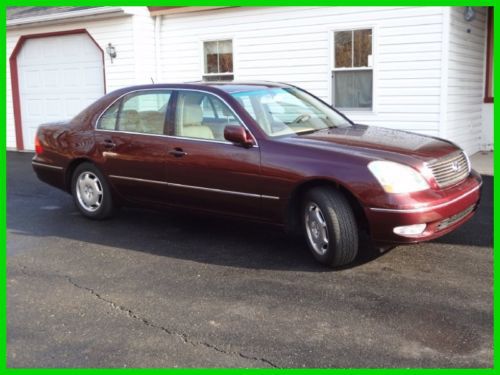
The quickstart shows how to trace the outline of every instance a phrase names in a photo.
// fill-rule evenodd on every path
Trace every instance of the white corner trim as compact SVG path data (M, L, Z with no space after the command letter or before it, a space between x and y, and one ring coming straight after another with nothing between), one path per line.
M439 123L438 136L445 139L447 135L447 125L448 90L449 56L451 17L451 7L443 7L442 32L442 52L441 61L440 104L440 118Z
M17 26L25 25L35 23L46 23L54 21L61 20L84 17L88 16L99 15L114 13L121 14L125 15L126 13L122 7L98 7L76 11L65 12L46 15L37 16L15 19L11 20L7 20L7 28Z
M161 82L160 76L161 56L161 32L162 16L157 14L154 18L154 43L155 49L154 53L155 61L155 83Z

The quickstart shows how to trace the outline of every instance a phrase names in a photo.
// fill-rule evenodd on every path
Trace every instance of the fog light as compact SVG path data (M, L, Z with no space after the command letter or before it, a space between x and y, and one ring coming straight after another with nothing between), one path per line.
M412 225L395 227L392 231L396 234L405 236L406 235L417 235L422 234L426 227L426 224L416 224Z

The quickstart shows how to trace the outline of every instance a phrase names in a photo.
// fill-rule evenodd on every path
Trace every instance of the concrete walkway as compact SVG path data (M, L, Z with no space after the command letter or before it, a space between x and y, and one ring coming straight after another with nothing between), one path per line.
M470 157L471 163L473 168L478 172L483 175L493 176L493 152L478 152Z

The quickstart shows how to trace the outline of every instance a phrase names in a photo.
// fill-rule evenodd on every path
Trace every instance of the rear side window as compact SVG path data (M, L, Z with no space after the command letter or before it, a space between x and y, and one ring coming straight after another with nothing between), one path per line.
M123 98L121 108L118 115L117 126L117 130L122 131L151 134L164 134L165 117L171 95L171 91L163 91L153 92L149 91L130 94Z
M105 111L105 112L101 117L97 126L98 129L109 130L115 130L116 126L117 115L119 108L120 101L118 101Z
M171 91L146 91L129 94L106 110L97 124L97 129L124 131L128 132L160 135L164 134L165 117L171 95Z

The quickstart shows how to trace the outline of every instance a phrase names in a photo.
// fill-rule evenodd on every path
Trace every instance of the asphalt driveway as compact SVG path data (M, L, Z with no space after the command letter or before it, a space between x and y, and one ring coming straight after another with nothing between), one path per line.
M31 170L31 154L8 152L7 246L8 261L8 367L492 367L492 234L493 230L492 177L484 177L483 200L476 216L456 232L431 243L398 248L380 255L366 245L360 260L353 267L333 271L315 263L304 245L271 227L224 220L124 209L114 219L103 222L89 221L77 213L70 196L39 182Z

